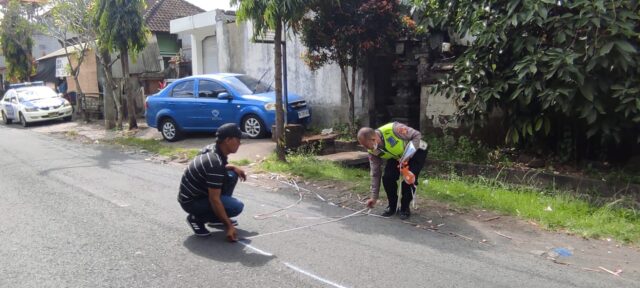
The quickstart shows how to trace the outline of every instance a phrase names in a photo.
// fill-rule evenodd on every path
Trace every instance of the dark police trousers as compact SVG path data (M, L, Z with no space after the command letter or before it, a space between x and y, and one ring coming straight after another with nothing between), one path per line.
M388 198L389 206L392 210L396 210L398 199L398 195L397 191L398 187L397 183L401 175L398 167L399 163L396 159L389 159L386 164L382 178L382 183ZM425 165L427 155L428 151L419 148L409 161L409 169L415 176L415 184L419 185L418 177L420 172ZM402 180L401 189L402 193L401 206L401 211L409 211L410 203L413 199L412 190L413 188Z
M244 208L244 204L237 199L232 197L234 189L238 181L238 175L232 171L228 171L222 189L220 198L228 217L234 217L240 214ZM202 198L185 204L181 204L183 209L188 213L194 216L196 221L202 223L213 222L221 222L215 214L208 198Z

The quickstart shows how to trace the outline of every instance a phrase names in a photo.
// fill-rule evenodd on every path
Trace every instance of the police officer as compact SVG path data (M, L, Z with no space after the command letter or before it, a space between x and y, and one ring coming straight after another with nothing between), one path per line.
M387 217L394 215L397 211L398 196L397 191L398 187L397 183L400 176L400 165L399 161L404 154L406 149L411 142L417 151L408 159L409 170L416 176L415 184L418 184L417 177L425 164L427 153L427 146L426 142L422 141L420 132L408 126L398 122L393 122L384 125L375 130L369 127L364 127L360 129L357 136L359 143L367 149L369 158L371 181L371 198L367 201L366 205L370 208L374 207L379 196L380 181L382 178L382 183L386 192L389 203L382 216ZM402 197L400 205L399 217L404 220L410 217L410 204L413 198L412 191L413 187L402 180L401 190L402 192ZM382 165L386 159L386 164L384 170L384 174L382 174Z

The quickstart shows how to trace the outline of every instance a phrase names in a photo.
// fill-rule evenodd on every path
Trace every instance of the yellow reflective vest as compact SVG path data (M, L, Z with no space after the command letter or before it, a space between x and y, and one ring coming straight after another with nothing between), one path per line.
M381 132L384 144L384 147L378 147L378 151L380 152L377 156L381 158L386 160L390 159L394 159L399 160L402 156L404 152L406 144L405 141L396 136L393 130L393 123L387 123L376 130ZM369 154L376 155L376 152L377 151L372 150L368 150Z

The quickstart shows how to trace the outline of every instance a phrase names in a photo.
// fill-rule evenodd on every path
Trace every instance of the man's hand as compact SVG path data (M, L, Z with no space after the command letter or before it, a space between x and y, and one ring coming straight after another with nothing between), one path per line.
M230 226L227 230L226 234L227 238L227 240L231 242L235 242L239 239L237 239L237 234L236 230L234 226Z
M234 167L233 171L235 172L242 181L246 181L246 176L245 171L240 168L236 167Z
M372 198L368 200L367 199L366 206L369 208L373 208L377 202L377 199L374 199Z

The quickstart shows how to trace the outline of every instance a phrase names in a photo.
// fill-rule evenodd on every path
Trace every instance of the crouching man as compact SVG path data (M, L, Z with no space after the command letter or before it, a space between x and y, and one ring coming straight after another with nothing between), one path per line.
M220 126L216 133L217 139L215 143L207 146L191 161L185 170L181 180L178 197L178 201L183 209L188 213L187 222L197 236L207 236L211 234L205 225L224 227L226 231L226 236L229 241L237 241L237 234L235 226L238 222L230 218L240 215L245 205L232 195L239 177L243 181L247 179L243 170L228 163L227 158L229 154L236 153L241 143L240 139L245 137L236 124L228 123Z

